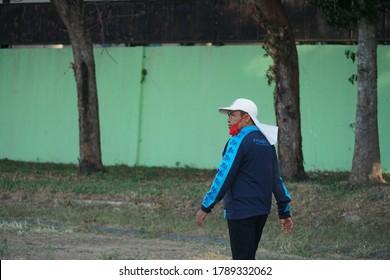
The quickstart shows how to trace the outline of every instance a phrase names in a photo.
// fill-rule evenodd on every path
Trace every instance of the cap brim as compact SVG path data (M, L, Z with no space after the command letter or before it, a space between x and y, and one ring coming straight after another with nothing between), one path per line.
M235 108L233 107L235 106L231 106L227 107L221 107L218 109L219 113L224 114L228 114L229 111L234 111L239 109Z

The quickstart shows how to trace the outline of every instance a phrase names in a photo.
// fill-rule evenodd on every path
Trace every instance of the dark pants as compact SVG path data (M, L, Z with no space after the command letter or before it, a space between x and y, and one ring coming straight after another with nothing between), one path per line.
M268 216L266 215L261 215L243 219L227 219L228 224L230 243L232 254L233 260L254 260L256 253L262 234L262 232Z

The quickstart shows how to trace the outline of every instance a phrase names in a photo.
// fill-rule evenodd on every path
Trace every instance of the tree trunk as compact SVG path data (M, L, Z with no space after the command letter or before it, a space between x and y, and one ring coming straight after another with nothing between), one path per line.
M72 47L74 59L73 68L75 75L77 86L78 101L79 121L79 136L80 154L79 165L80 171L89 173L93 172L104 171L101 158L100 130L95 66L92 41L85 22L84 15L84 4L83 0L74 0L70 1L56 0L51 1L67 29Z
M287 15L280 0L259 0L257 1L251 1L254 15L257 22L266 32L266 36L263 47L272 58L274 63L270 68L268 77L270 82L275 78L276 86L274 92L274 102L277 124L279 128L278 145L278 152L282 177L288 178L301 179L306 177L303 164L302 141L301 128L299 89L299 72L298 57L295 43L295 39L290 27Z
M376 23L363 19L359 22L358 31L358 91L356 116L355 139L354 151L351 174L350 172L349 182L354 185L365 185L371 183L383 183L382 171L380 155L377 114L377 50Z

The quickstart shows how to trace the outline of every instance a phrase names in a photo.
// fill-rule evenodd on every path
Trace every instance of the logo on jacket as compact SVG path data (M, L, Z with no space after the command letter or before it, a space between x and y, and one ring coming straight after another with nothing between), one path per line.
M265 139L261 139L253 138L253 143L257 145L265 146L269 146L270 145L268 141Z

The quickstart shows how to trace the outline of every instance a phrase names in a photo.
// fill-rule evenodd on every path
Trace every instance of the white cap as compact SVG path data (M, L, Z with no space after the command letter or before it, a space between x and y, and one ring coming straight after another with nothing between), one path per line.
M249 114L252 120L269 142L272 145L276 144L278 135L278 127L276 126L268 125L260 123L257 118L258 114L258 110L256 104L252 101L248 99L240 98L234 101L229 107L222 107L217 110L223 114L227 114L231 111L241 110Z

